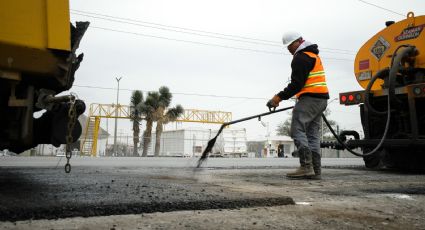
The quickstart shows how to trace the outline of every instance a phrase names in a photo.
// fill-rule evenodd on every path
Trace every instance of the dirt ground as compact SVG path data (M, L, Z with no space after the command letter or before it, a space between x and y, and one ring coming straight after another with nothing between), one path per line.
M264 205L258 204L245 208L186 210L125 215L96 216L86 218L78 217L49 220L25 220L13 222L0 222L0 229L313 229L425 229L425 175L400 173L385 171L370 171L361 166L327 166L323 168L323 180L288 180L283 176L293 168L281 167L233 168L209 168L194 174L194 171L179 169L166 169L157 171L147 176L169 183L180 183L184 181L190 184L203 185L207 188L215 188L217 192L221 191L225 194L249 194L249 199L256 198L291 197L295 203L286 205ZM138 169L125 168L121 173L138 171Z

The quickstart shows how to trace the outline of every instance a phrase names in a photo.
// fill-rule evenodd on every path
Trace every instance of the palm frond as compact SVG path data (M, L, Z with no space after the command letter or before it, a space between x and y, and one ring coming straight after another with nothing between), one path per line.
M143 95L142 91L138 90L136 90L132 92L132 94L130 102L131 106L136 106L140 103L143 102Z
M165 119L167 123L171 121L175 121L182 113L183 115L184 110L182 106L180 105L175 106L177 107L171 108L169 109L165 115Z
M170 105L172 99L172 95L168 87L164 86L163 86L159 88L159 106L166 108Z

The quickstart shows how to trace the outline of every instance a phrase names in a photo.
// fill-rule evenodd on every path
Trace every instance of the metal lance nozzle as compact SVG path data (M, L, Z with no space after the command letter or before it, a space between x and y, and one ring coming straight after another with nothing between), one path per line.
M202 154L202 155L198 162L197 167L198 169L208 157L208 155L211 151L215 143L217 138L221 133L223 130L223 128L229 125L241 122L252 119L257 118L260 120L262 116L270 115L271 114L280 112L291 109L295 106L290 106L292 107L288 107L276 110L272 110L272 111L256 115L248 117L233 121L227 122L222 124L216 136L209 141L207 146Z

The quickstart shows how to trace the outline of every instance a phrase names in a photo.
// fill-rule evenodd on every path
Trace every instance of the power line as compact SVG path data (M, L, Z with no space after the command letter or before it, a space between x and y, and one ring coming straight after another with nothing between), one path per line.
M386 11L402 16L406 16L402 14L397 12L383 7L372 3L370 3L366 1L362 0L357 0L365 4L367 4L381 9Z
M190 93L172 92L173 95L193 96L204 97L222 98L233 99L255 100L260 100L265 101L269 99L270 98L252 97L232 96L224 95L206 94ZM78 85L74 84L73 87L86 88L92 89L111 90L117 90L117 88L109 87L90 86L88 85ZM357 112L352 112L340 110L339 111L338 106L336 110L335 108L331 109L332 113L340 113L353 115L357 115L359 113ZM128 89L126 88L120 88L120 91L128 91L132 92L136 90L138 90L146 93L153 92L157 92L153 90ZM232 107L231 105L227 107ZM288 99L291 100L293 99Z
M217 47L224 48L239 50L248 51L259 53L264 53L278 55L284 55L289 56L292 54L286 54L286 53L270 51L255 49L246 48L224 45L209 43L194 41L189 40L177 39L160 36L139 33L127 31L108 28L95 26L89 26L92 28L108 31L120 33L129 34L139 36L148 37L166 40L175 41L194 44L200 45ZM346 61L354 61L351 59L336 58L322 57L325 59L335 60Z
M194 35L214 38L234 41L250 43L260 45L266 45L271 46L282 47L282 44L279 42L246 37L242 36L226 34L207 31L202 30L198 30L181 27L171 26L163 24L149 22L114 16L78 10L74 10L70 10L76 12L70 12L73 14L88 17L110 21L121 23L146 27L163 30ZM333 48L329 48L321 47L322 50L331 50L326 52L335 53L349 55L353 55L355 51ZM150 25L144 25L140 23L148 24ZM236 38L238 39L232 39L231 37ZM340 51L338 52L331 52L333 51ZM185 29L187 31L181 31ZM244 38L246 40L240 40ZM155 26L148 26L153 25ZM186 32L191 31L193 32ZM218 37L223 36L225 37Z
M207 94L187 93L176 92L172 92L172 94L178 95L193 96L210 97L223 98L240 99L259 100L267 100L268 98L251 97L231 96L221 95ZM75 87L86 88L96 89L109 90L117 90L117 88L109 87L90 86L88 85L78 85L74 84L73 86ZM120 91L129 91L131 92L140 89L130 89L120 88ZM148 93L149 92L154 92L156 91L146 90L140 90L140 91Z
M203 33L212 34L223 36L232 37L250 40L265 42L270 43L278 43L275 41L265 40L261 39L251 38L242 36L226 34L201 30L192 29L183 27L171 26L163 24L150 22L138 20L127 18L113 16L104 14L100 14L86 11L76 10L71 9L71 11L73 11L88 14L96 15L106 17L123 20L136 22L166 27L184 30Z
M180 33L190 34L193 35L207 37L226 40L242 42L254 44L259 45L264 45L278 47L282 47L282 45L275 43L277 44L272 44L261 42L249 41L237 39L228 38L208 35L191 32L188 32L171 29L158 27L154 26L145 25L137 23L128 22L111 19L88 15L80 13L73 13L73 14L87 17L105 20L115 22L127 24L134 25L151 28ZM326 50L322 52L324 52L341 54L346 55L353 55L353 53L346 53L351 51L339 49L327 48L323 48L321 47L322 50ZM327 51L327 50L331 50L332 51ZM229 36L231 35L226 35ZM252 39L255 40L257 39Z
M206 94L192 93L172 92L173 95L195 96L206 97L224 98L235 99L257 100L267 100L270 98L252 97L232 96L224 95ZM117 89L118 88L108 87L93 86L87 85L78 85L74 84L73 87L88 88L93 89L112 90L116 91ZM153 92L157 92L154 90L144 90L136 89L120 88L120 91L128 91L132 92L136 90L138 90L146 93ZM332 110L332 112L346 113L353 114L355 112L340 111L336 110ZM291 100L293 99L288 99Z
M264 50L252 49L248 48L236 47L224 45L209 43L200 42L187 40L171 38L160 36L139 33L127 31L107 28L94 26L91 26L91 28L94 28L109 31L121 33L130 34L140 36L155 38L168 40L195 44L201 45L218 47L225 48L240 50L249 51L253 52L264 53L284 55L291 55L279 52L268 51Z
M157 29L162 30L188 34L193 35L207 37L219 39L234 41L242 42L260 45L264 45L278 47L283 47L280 45L261 42L251 41L238 39L228 38L211 35L202 34L193 32L182 31L173 29L163 28L155 26L145 25L137 23L121 21L113 19L105 18L94 16L83 14L77 13L73 13L73 14L87 17L105 20L115 22L145 27Z

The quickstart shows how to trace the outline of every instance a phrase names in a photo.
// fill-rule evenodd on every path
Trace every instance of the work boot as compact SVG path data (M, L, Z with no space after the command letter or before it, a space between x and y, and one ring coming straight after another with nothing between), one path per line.
M300 162L300 167L295 170L295 171L291 173L287 173L286 177L293 179L299 179L311 177L315 175L315 174L312 167L312 154L310 150L306 147L302 147L298 150Z
M319 152L312 152L312 165L314 172L314 176L309 177L309 179L313 179L320 180L321 178L321 156Z
M309 179L315 176L314 172L312 167L299 166L294 172L288 173L285 175L289 178L294 179L301 179L305 178Z

